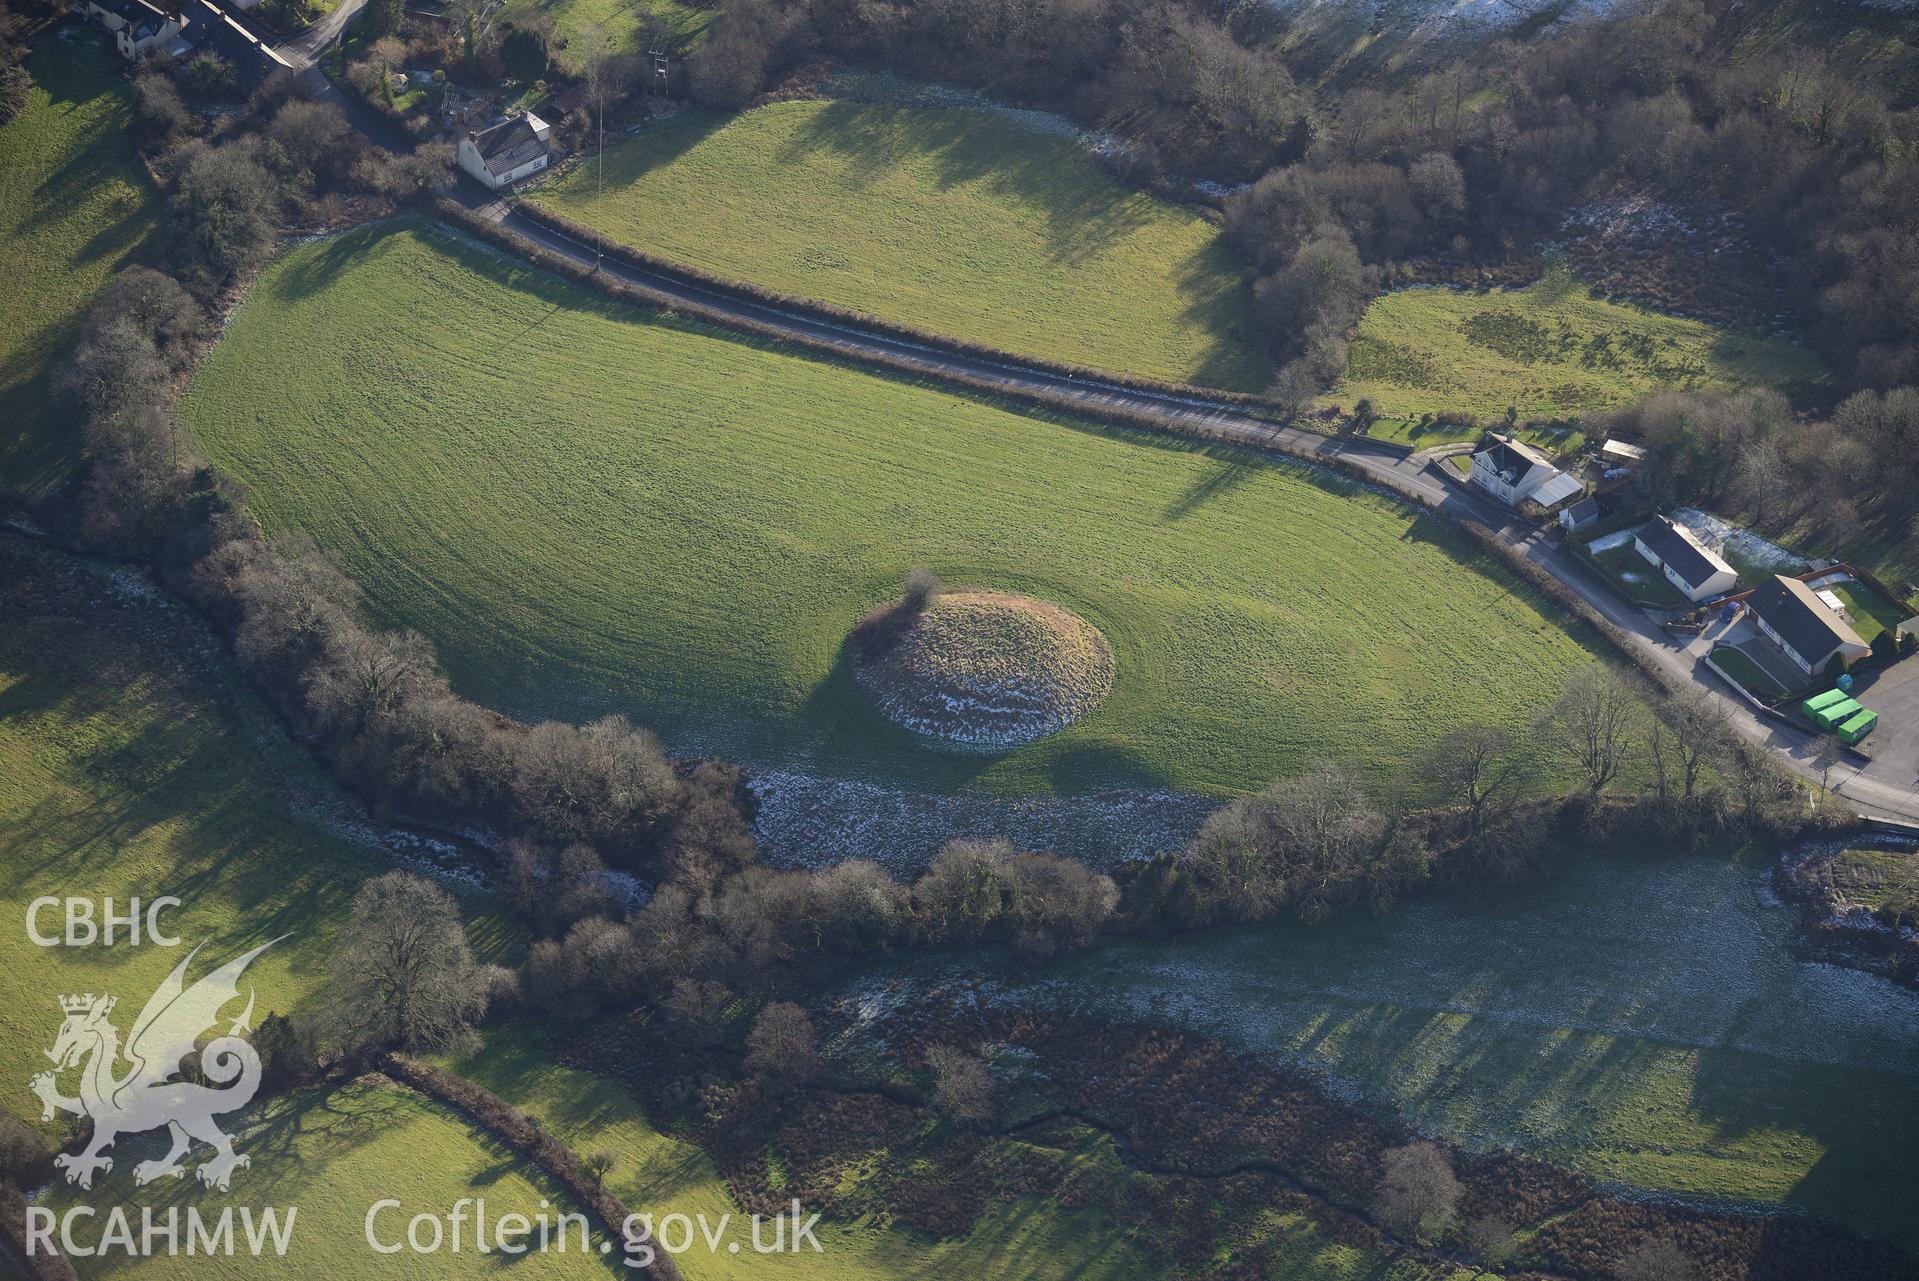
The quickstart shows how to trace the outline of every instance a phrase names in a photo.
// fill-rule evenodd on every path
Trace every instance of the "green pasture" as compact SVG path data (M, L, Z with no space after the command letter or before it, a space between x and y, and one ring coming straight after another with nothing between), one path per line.
M1425 446L1472 436L1476 428L1449 428L1421 418L1448 411L1486 420L1502 419L1510 405L1522 419L1575 419L1629 403L1651 392L1760 384L1779 387L1797 399L1815 395L1825 386L1826 371L1813 354L1785 339L1744 333L1594 297L1565 271L1554 269L1533 286L1479 292L1426 287L1389 292L1370 303L1353 341L1347 373L1326 399L1349 407L1366 397L1381 416L1372 433Z
M217 465L249 486L253 507L274 530L305 530L342 556L381 624L415 627L434 642L462 692L523 717L630 713L676 749L937 787L1067 791L1145 782L1224 790L1254 787L1321 756L1340 759L1384 782L1442 731L1472 719L1525 727L1587 654L1556 613L1431 518L1323 473L1193 441L1022 416L989 404L641 316L435 229L401 221L299 247L263 276L182 403L184 419ZM1102 629L1116 653L1116 687L1102 707L1064 733L1001 756L943 751L883 720L855 689L842 640L855 620L922 565L951 582L1048 598ZM1499 690L1498 698L1459 700L1460 687Z
M1082 1197L1075 1208L1022 1197L994 1201L970 1231L938 1241L870 1219L824 1222L816 1232L823 1252L743 1258L698 1247L675 1258L688 1281L801 1281L816 1277L855 1281L908 1276L929 1281L1011 1275L1038 1281L1097 1281L1146 1275L1154 1265L1131 1238L1154 1225L1132 1223L1102 1207L1118 1202L1120 1187L1139 1175L1120 1160L1109 1139L1088 1130L1077 1146L1047 1153L1067 1160L1076 1179L1096 1181L1113 1192ZM736 1208L719 1173L705 1152L654 1130L628 1093L601 1078L552 1063L524 1029L497 1032L483 1051L448 1064L539 1118L576 1152L611 1151L620 1157L607 1183L634 1213L704 1215L710 1223ZM1408 1281L1431 1274L1338 1242L1302 1214L1274 1215L1250 1229L1274 1257L1270 1281ZM913 1161L910 1151L875 1151L867 1163ZM1024 1139L991 1139L1011 1154ZM842 1192L863 1176L849 1170Z
M1006 976L1010 999L1048 1000L1059 984L1104 1009L1188 1024L1256 1052L1303 1065L1431 1130L1474 1147L1510 1146L1574 1166L1599 1179L1705 1196L1790 1204L1855 1230L1919 1245L1919 1173L1910 1156L1919 1135L1919 995L1859 971L1795 961L1788 951L1797 910L1769 895L1765 852L1619 853L1562 855L1550 875L1528 884L1454 889L1377 916L1354 912L1314 928L1292 925L1109 945L1084 958Z
M1273 375L1255 332L1245 266L1227 250L1214 226L1194 213L1121 186L1074 139L991 110L801 101L778 103L734 116L689 110L609 147L603 180L592 156L534 199L621 242L737 279L999 348L1098 369L1245 391L1261 391Z
M136 1188L129 1173L136 1160L160 1157L167 1145L163 1135L128 1137L115 1145L116 1165L86 1192L56 1180L43 1202L58 1214L73 1205L93 1206L103 1218L116 1205L125 1206L137 1238L147 1208L162 1222L169 1208L182 1215L182 1254L128 1260L123 1253L75 1261L82 1278L222 1278L379 1276L424 1281L473 1277L610 1278L635 1275L620 1264L619 1244L595 1230L583 1242L577 1222L565 1231L565 1249L560 1248L559 1216L582 1211L563 1189L457 1113L405 1088L371 1077L341 1084L321 1085L266 1099L223 1123L252 1164L234 1172L228 1193L206 1190L191 1175ZM376 1212L370 1231L381 1245L405 1244L409 1220L423 1212L445 1220L458 1200L483 1198L489 1228L514 1212L537 1224L543 1213L549 1225L549 1249L518 1255L477 1250L471 1204L456 1254L450 1225L443 1222L440 1249L428 1254L432 1229L420 1228L421 1248L379 1253L368 1241L367 1215L380 1200L402 1203ZM187 1207L208 1221L226 1206L297 1208L285 1257L184 1255ZM82 1240L97 1237L102 1219L75 1228Z
M129 133L128 95L114 53L97 32L65 25L42 37L26 63L34 84L24 111L0 128L0 256L6 263L4 287L0 287L0 488L41 497L62 485L78 463L79 443L73 418L51 402L49 367L93 296L114 273L146 256L159 214L150 184L136 161Z
M255 1018L295 1008L323 982L331 936L361 880L391 865L332 832L325 821L336 802L323 780L228 666L207 657L214 640L177 607L128 599L82 563L37 549L16 536L0 535L0 580L7 588L0 628L0 863L0 1057L0 1106L37 1120L41 1107L25 1087L60 1025L58 995L107 991L119 998L118 1024L125 1033L146 998L192 946L205 944L192 975L284 934L246 973L259 998ZM183 947L38 947L26 937L27 904L42 896L114 899L117 908L170 893L184 902L161 920ZM514 931L489 911L471 909L475 939L488 953L514 949ZM57 908L38 918L42 934L61 932Z

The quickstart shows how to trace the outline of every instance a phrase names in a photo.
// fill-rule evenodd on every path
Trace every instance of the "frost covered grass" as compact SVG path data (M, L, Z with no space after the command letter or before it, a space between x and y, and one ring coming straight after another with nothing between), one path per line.
M733 278L999 348L1098 369L1245 391L1262 391L1273 374L1255 331L1245 266L1226 249L1215 227L1195 213L1128 189L1105 174L1077 140L1046 124L991 109L904 107L842 101L776 103L736 116L687 111L608 148L603 196L596 164L586 163L532 198L617 240Z
M1335 1084L1471 1146L1513 1145L1620 1183L1673 1192L1789 1204L1859 1230L1919 1244L1919 1224L1910 1215L1919 1187L1910 1154L1919 1138L1919 995L1858 971L1792 960L1787 950L1797 914L1767 892L1767 856L1753 851L1694 856L1623 853L1569 857L1539 883L1448 892L1377 916L1350 914L1313 929L1291 925L1108 946L1080 960L1004 974L995 986L1004 999L1070 1000L1124 1015L1172 1020L1323 1073Z
M415 626L436 644L462 693L526 717L629 713L680 752L716 752L752 764L945 792L1069 793L1130 787L1221 792L1257 786L1323 756L1385 780L1449 727L1489 718L1523 729L1588 653L1558 615L1434 519L1319 471L1170 437L1016 414L1001 406L790 354L618 307L420 224L401 221L299 247L263 276L182 403L183 418L215 462L245 483L269 528L305 530L342 555L381 624ZM881 717L856 687L844 638L916 566L944 580L1048 599L1098 629L1113 649L1113 693L1066 730L1000 755L944 751ZM1496 700L1456 698L1460 687L1500 689Z

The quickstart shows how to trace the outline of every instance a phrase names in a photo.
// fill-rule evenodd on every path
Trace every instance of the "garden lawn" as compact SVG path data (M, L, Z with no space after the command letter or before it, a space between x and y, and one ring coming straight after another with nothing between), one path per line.
M1731 646L1715 646L1709 657L1729 676L1758 698L1770 702L1784 697L1790 692L1742 651Z
M1919 1169L1910 1158L1919 1137L1919 994L1853 969L1795 961L1790 952L1798 911L1770 895L1765 851L1687 855L1618 851L1557 857L1552 874L1528 884L1456 888L1378 915L1352 911L1326 924L1209 932L1173 941L1125 941L1053 966L989 970L986 989L1011 1000L1064 1001L1133 1017L1172 1020L1325 1074L1430 1130L1477 1148L1509 1146L1576 1167L1597 1178L1657 1189L1790 1204L1856 1230L1919 1246ZM980 977L975 963L954 971L929 959L916 972L968 982Z
M270 528L305 530L342 555L381 624L416 627L436 644L462 692L525 717L630 713L674 748L886 782L1017 791L1073 791L1144 782L1220 790L1253 788L1322 756L1340 759L1384 783L1445 729L1485 719L1523 729L1589 655L1554 612L1433 519L1324 473L1179 439L1020 416L990 404L644 317L435 229L395 222L300 247L262 277L182 404L185 421L220 467L245 483ZM1115 650L1116 684L1107 701L1068 731L1002 756L944 751L879 717L854 687L842 642L853 622L922 565L948 581L1053 600L1101 629ZM1498 689L1497 699L1458 699L1459 688Z
M259 992L255 1018L298 1007L323 982L332 933L361 881L391 865L329 831L321 816L338 802L263 706L246 691L204 627L178 607L130 598L82 563L0 533L0 852L0 1074L0 1106L37 1121L41 1107L25 1087L60 1025L59 994L109 991L121 1000L116 1019L124 1034L146 998L193 945L206 945L193 975L268 940L287 935L248 969L246 982ZM170 893L184 902L161 920L183 947L38 948L24 929L26 906L38 896L114 898L117 908ZM476 941L488 953L514 950L515 933L481 903L468 908ZM40 916L41 932L60 932L57 908Z
M1864 581L1855 579L1829 587L1845 606L1855 631L1868 646L1883 632L1895 629L1909 616L1906 611L1886 598Z
M1226 249L1215 227L1196 214L1125 188L1102 172L1075 139L993 110L803 101L773 104L734 117L690 110L610 146L605 158L604 195L593 158L532 198L623 243L737 279L1010 351L1103 370L1244 391L1262 391L1273 375L1255 332L1245 266Z
M1652 391L1760 384L1779 387L1797 400L1816 395L1825 385L1827 373L1814 355L1786 340L1747 334L1596 298L1561 269L1525 289L1475 292L1443 288L1413 288L1382 295L1368 307L1352 344L1348 372L1326 399L1351 407L1365 397L1381 417L1372 433L1425 446L1475 434L1477 429L1421 424L1421 416L1449 411L1492 420L1514 406L1522 419L1568 419L1627 404Z
M1689 602L1665 577L1662 572L1645 561L1629 542L1592 555L1592 560L1619 591L1634 603L1660 608L1682 606Z
M0 489L42 498L67 480L79 463L78 421L51 399L50 367L92 297L117 271L146 257L158 220L157 201L135 157L128 128L128 96L114 55L98 32L63 25L41 38L26 64L34 82L25 110L0 129L0 258L6 263L5 286L0 288Z

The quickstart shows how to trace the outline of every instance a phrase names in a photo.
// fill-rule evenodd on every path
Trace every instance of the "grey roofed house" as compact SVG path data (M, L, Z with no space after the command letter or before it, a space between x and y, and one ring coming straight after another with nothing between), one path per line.
M1550 510L1581 495L1582 487L1577 480L1558 469L1543 452L1498 433L1489 433L1472 457L1470 480L1513 508L1528 500Z
M1728 563L1705 547L1682 526L1662 515L1658 516L1635 532L1635 540L1661 564L1671 570L1695 599L1708 585L1720 590L1730 589L1736 580L1735 571Z
M1776 576L1753 590L1745 600L1765 633L1779 643L1793 661L1809 674L1821 671L1836 651L1849 662L1871 653L1869 648L1858 635L1837 613L1824 604L1802 580Z
M475 134L475 143L489 171L497 175L519 168L545 152L545 141L537 136L527 117L522 116Z

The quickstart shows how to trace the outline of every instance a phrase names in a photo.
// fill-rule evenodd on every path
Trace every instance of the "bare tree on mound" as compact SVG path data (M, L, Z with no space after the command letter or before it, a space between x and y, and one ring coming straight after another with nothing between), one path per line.
M852 640L860 655L869 659L878 657L896 646L913 624L939 598L940 586L937 576L926 568L916 568L908 573L904 582L902 595L898 600L874 607L857 622L852 632Z

